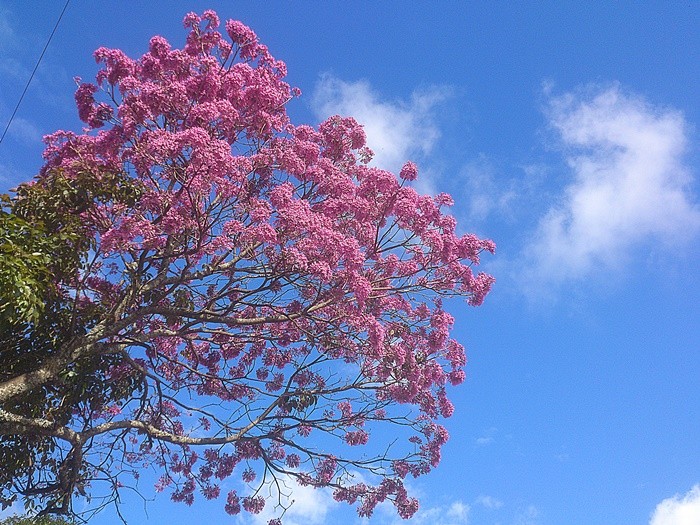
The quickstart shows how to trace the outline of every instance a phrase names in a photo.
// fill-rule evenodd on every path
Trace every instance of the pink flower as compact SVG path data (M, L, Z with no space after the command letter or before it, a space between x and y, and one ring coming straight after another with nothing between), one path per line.
M291 468L298 468L300 464L300 457L296 454L288 454L286 458L286 465Z
M243 508L247 511L253 514L259 514L264 509L265 505L265 499L261 496L257 496L253 497L249 496L242 500L243 504Z
M399 176L405 180L412 181L416 179L418 175L418 170L416 164L408 160L401 169Z
M228 514L233 515L239 514L241 510L240 501L238 496L235 490L229 492L227 496L227 501L225 506L225 510Z
M253 482L255 480L256 476L255 472L250 468L246 468L243 473L242 478L244 482L249 483Z
M232 41L240 46L249 45L257 41L257 36L252 30L240 21L230 20L226 24L226 30Z
M352 446L361 445L365 445L369 439L369 435L366 431L362 430L352 431L346 432L344 439L348 444Z

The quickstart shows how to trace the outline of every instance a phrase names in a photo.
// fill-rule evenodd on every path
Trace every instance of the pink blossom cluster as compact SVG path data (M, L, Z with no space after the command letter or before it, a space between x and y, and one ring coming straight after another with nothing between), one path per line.
M388 478L384 480L376 487L370 487L363 483L353 485L336 489L333 494L336 501L345 502L352 504L359 500L361 502L358 508L358 514L362 517L370 517L378 504L388 500L394 504L400 516L405 519L412 517L418 509L418 501L414 498L409 497L407 492L401 480Z
M251 484L257 479L256 468L285 473L313 486L333 486L336 500L359 504L358 514L368 517L380 502L390 500L404 519L416 512L418 502L407 495L401 479L424 474L437 466L448 433L436 420L453 414L446 387L463 382L466 359L463 347L449 336L455 319L442 308L442 297L462 296L473 306L481 305L494 280L489 274L472 272L483 251L494 252L494 243L471 235L456 235L456 220L442 210L453 203L449 195L423 196L407 183L418 177L418 166L408 161L398 176L370 165L363 128L353 119L333 116L316 128L291 125L284 106L298 92L285 83L286 65L273 57L251 29L236 20L225 23L227 39L214 12L186 15L187 40L183 49L174 49L163 37L152 37L147 53L135 60L118 50L99 48L94 55L101 67L96 84L80 83L76 93L79 117L88 125L84 134L60 131L46 137L44 174L59 169L69 178L88 171L97 180L111 173L125 174L139 192L137 205L98 200L80 216L95 238L95 260L73 292L102 304L112 317L111 339L127 349L152 398L132 399L132 406L108 408L105 417L137 417L172 437L133 453L169 469L157 488L172 487L172 499L191 504L198 489L207 499L220 496L218 482L232 475L242 463L242 481ZM345 483L341 473L364 464L360 456L344 456L346 448L374 451L372 429L399 420L397 405L414 406L409 435L389 456L377 459L392 474L375 486ZM230 491L224 509L230 514L262 512L266 500ZM338 441L338 449L324 452L305 444L319 434ZM224 444L196 454L194 445ZM193 395L205 407L192 414ZM351 368L355 372L345 377L338 371Z

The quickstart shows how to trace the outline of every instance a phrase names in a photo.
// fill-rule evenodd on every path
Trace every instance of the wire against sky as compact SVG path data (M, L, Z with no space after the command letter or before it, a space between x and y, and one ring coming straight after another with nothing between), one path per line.
M69 4L71 0L66 0L65 4L45 45L25 86L21 95L0 138L0 144L2 143L16 114L23 99L34 76L54 35Z

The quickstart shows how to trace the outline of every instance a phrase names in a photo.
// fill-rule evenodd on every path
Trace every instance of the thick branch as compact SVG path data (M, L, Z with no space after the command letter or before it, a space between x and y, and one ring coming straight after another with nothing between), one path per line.
M99 342L105 335L107 323L102 321L89 334L65 345L54 355L45 360L40 367L35 370L19 375L0 384L0 404L5 402L19 395L26 394L43 384L57 378L60 372L64 370L69 364L90 353L101 351L103 346Z
M9 435L13 434L28 435L44 435L56 437L69 442L75 445L82 442L81 435L67 427L57 425L53 422L42 418L29 418L9 412L0 408L0 435Z

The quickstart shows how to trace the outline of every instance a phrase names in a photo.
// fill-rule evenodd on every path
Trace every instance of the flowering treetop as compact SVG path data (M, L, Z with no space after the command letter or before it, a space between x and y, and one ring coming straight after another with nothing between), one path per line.
M464 381L465 350L449 334L454 319L441 307L443 297L462 296L474 307L481 304L494 278L472 270L483 250L494 252L493 242L456 233L456 220L443 211L453 203L449 195L423 196L406 183L417 178L417 167L409 161L396 175L368 164L371 157L362 127L352 118L331 117L317 127L291 125L284 105L299 92L285 83L286 69L242 22L228 21L222 34L214 11L184 17L188 35L184 49L174 49L163 37L152 37L148 52L136 61L117 49L99 48L94 55L101 65L96 84L80 83L76 93L79 116L88 126L82 134L61 130L47 137L46 162L33 186L49 187L63 181L82 191L80 200L64 203L66 214L79 217L83 233L92 241L78 270L54 283L74 313L92 312L84 329L0 385L0 434L32 436L55 445L41 470L27 471L15 484L24 496L41 500L49 513L69 510L72 495L107 478L108 494L116 498L127 472L147 463L163 470L157 489L169 489L174 500L192 504L196 493L216 499L223 478L240 475L242 486L226 494L225 512L261 512L273 481L290 478L303 485L332 488L335 499L357 505L360 516L369 516L377 504L389 499L405 519L416 511L417 503L402 486L404 477L425 474L437 465L448 433L438 420L453 413L445 386ZM95 363L91 369L104 383L104 394L76 403L59 423L47 407L30 417L16 411L19 402L34 391L56 384L80 363ZM381 430L393 423L397 439L390 445ZM18 202L33 198L27 189Z

